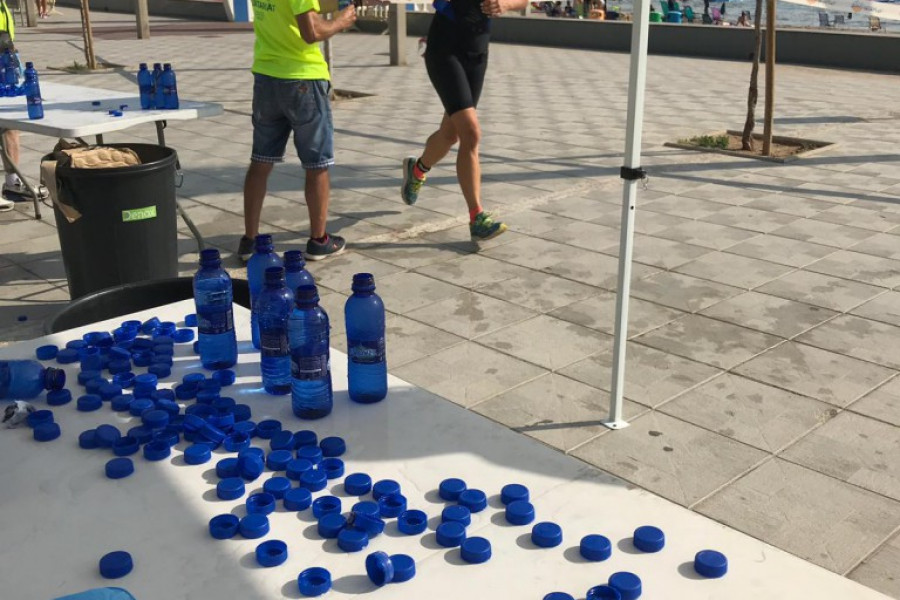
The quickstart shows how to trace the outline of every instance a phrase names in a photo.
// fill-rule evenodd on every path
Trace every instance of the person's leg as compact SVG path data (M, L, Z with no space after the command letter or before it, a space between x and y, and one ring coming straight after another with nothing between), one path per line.
M3 133L3 145L6 150L14 161L18 161L18 131L6 130ZM2 187L5 192L10 186L10 180L12 177L14 184L18 182L18 178L11 170L11 166L3 155L3 164L6 175L6 181ZM14 209L15 203L0 196L0 212L6 212Z
M318 169L308 169L304 172L306 176L305 185L305 195L310 221L310 237L314 239L322 239L327 237L326 229L330 194L330 176L327 167Z
M438 129L430 135L426 142L422 155L419 160L426 169L429 169L435 165L447 155L451 149L459 140L454 124L450 117L445 113Z
M245 230L244 237L253 240L259 233L259 225L263 203L267 190L267 180L274 167L274 163L251 161L245 177L243 194Z
M480 187L481 181L481 173L479 157L479 147L481 139L481 130L475 108L468 108L457 112L449 116L459 140L459 145L456 164L458 181L468 208L471 222L482 211Z

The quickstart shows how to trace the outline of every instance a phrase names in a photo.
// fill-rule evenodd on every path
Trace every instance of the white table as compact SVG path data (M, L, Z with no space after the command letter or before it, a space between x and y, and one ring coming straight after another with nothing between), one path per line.
M101 423L114 423L124 431L139 419L115 414L106 407L93 413L78 413L73 404L53 409L63 431L61 439L43 444L32 441L30 429L0 430L0 573L4 599L44 600L104 585L124 586L140 600L265 600L300 597L296 584L297 573L310 566L328 567L335 582L329 598L348 598L371 592L371 598L454 600L539 600L550 591L566 591L577 598L618 570L639 574L647 600L799 600L876 600L885 596L623 482L438 397L391 377L389 398L370 407L350 403L346 391L346 356L332 350L335 412L321 421L305 422L292 416L289 397L269 397L259 391L258 354L243 340L236 385L222 392L252 406L255 421L278 417L290 430L314 429L320 436L341 435L347 440L346 470L399 481L411 507L425 510L432 519L427 534L411 537L400 535L394 522L361 553L347 554L317 536L312 511L273 513L269 538L287 542L290 556L284 565L266 570L256 565L253 552L260 540L213 540L206 531L209 518L222 513L244 514L241 500L225 502L216 499L214 465L222 450L207 465L187 466L182 459L183 441L168 460L152 464L135 455L136 474L122 480L108 480L103 473L110 451L78 449L77 434ZM458 551L438 548L432 532L443 505L435 491L441 479L457 476L488 493L492 505L475 516L467 532L491 540L494 556L487 564L462 564ZM502 485L513 481L529 486L539 520L552 520L563 526L564 543L556 549L537 549L530 544L529 528L506 525L496 497ZM410 554L418 564L414 580L377 589L365 577L364 556L374 550ZM690 565L697 550L717 548L728 556L731 570L723 580L703 580L694 575ZM106 552L127 549L135 559L134 572L120 580L104 581L97 572L98 559ZM28 357L39 344L64 342L92 329L112 329L123 319L116 320L0 349L0 358ZM634 528L649 523L663 528L668 544L659 554L637 554L628 542ZM601 563L585 563L575 550L582 535L599 532L613 540L613 558ZM177 322L193 310L192 300L133 315L139 319L155 315ZM178 347L172 381L200 366L189 345ZM248 340L248 311L235 307L239 339ZM334 479L328 489L341 497L343 486ZM342 498L345 512L357 500ZM267 472L247 492L258 491ZM77 369L66 368L73 380Z
M18 130L56 138L80 138L96 135L98 144L102 143L102 134L120 131L140 124L155 123L160 146L165 144L164 128L169 120L190 120L221 115L223 111L221 104L181 100L177 110L141 110L139 96L130 93L42 81L41 86L44 114L43 119L31 120L28 116L25 96L0 98L0 133L6 130ZM16 164L11 162L15 171L26 185L34 200L35 218L41 218L38 190L21 172ZM201 236L179 205L178 211L202 246ZM109 115L109 110L118 109L123 105L128 105L121 117ZM0 135L0 150L9 158Z

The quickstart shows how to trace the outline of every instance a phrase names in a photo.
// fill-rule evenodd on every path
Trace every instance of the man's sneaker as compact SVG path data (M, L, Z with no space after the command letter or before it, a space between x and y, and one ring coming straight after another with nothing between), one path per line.
M5 212L13 210L15 203L9 200L4 199L0 197L0 212Z
M2 194L4 198L10 199L16 201L31 200L33 196L29 189L20 181L13 183L4 183L2 187ZM35 186L41 201L49 197L49 192L45 186L41 185Z
M418 198L419 191L427 178L424 177L420 179L415 176L414 169L417 160L416 157L408 157L403 160L403 184L401 188L401 194L402 198L406 204L411 205L415 204Z
M242 235L240 240L237 254L242 263L247 263L254 253L255 245L254 240Z
M475 221L470 224L470 232L472 241L484 241L489 240L503 233L507 230L507 226L503 222L495 221L492 217L492 213L483 211L476 216Z
M311 261L316 261L341 254L345 251L346 242L343 237L329 234L324 242L320 243L311 238L308 240L305 255L306 260Z

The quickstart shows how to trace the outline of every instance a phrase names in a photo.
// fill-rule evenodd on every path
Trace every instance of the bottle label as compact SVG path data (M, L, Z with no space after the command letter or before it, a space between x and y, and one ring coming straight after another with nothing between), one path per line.
M348 340L348 355L351 362L358 364L375 364L384 362L386 358L385 345L385 338L379 338L381 339L368 341Z
M213 335L230 332L234 329L233 320L233 311L230 307L227 311L214 311L204 312L198 311L197 315L198 319L198 330L200 334Z
M292 378L305 381L321 379L327 376L330 370L329 358L327 354L323 354L310 356L303 356L298 353L293 353L291 359L291 370Z
M286 329L278 329L260 330L260 348L262 357L283 357L289 355L290 352Z

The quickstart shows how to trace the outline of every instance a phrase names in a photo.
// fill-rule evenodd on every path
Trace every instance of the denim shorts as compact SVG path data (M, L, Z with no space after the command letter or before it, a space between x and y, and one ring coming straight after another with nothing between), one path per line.
M304 170L328 168L334 164L333 127L329 95L331 84L325 80L293 80L279 79L255 73L252 110L253 136L252 161L266 163L277 163L283 161L288 138L293 131L295 147Z

